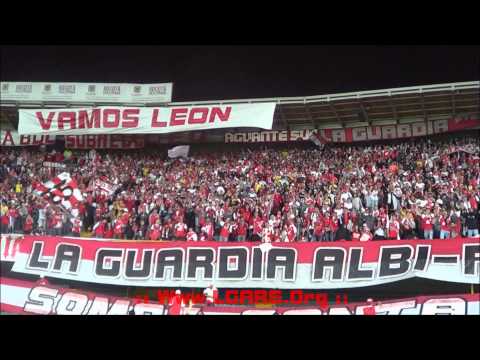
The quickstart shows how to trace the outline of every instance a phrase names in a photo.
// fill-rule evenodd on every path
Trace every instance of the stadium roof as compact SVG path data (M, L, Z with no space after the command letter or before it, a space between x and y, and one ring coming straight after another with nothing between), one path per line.
M179 102L173 102L169 104L135 104L145 106L164 106L255 103L274 102L278 103L274 118L274 129L290 128L325 127L329 128L406 123L424 120L436 120L449 118L453 116L480 116L480 81L442 84L342 93L316 96L278 98L268 98ZM76 106L93 106L93 103L38 103L6 102L2 101L0 105L0 114L2 123L8 122L16 128L18 127L17 108L58 108ZM96 102L95 106L112 105L108 103L102 104ZM120 104L126 106L130 106L134 104Z

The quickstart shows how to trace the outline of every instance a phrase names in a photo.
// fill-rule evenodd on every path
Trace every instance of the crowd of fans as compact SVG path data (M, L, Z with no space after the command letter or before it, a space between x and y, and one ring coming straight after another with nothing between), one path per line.
M169 159L163 154L105 151L73 151L59 152L28 148L8 150L3 148L0 156L1 233L25 233L78 236L87 232L98 238L201 241L255 241L272 242L405 239L429 239L479 236L480 168L478 155L479 139L465 139L460 141L434 142L429 140L369 146L329 146L323 149L261 149L215 154L195 154L185 159ZM67 211L35 195L33 191L38 183L51 180L57 173L68 171L85 197L72 211ZM110 182L114 190L112 194L100 191L95 184L96 180ZM466 143L470 143L469 151L458 150ZM65 168L51 167L56 163Z

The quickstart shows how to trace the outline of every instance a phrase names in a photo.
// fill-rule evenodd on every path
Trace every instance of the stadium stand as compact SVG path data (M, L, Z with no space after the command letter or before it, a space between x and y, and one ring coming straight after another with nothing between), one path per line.
M17 261L31 250L31 246L20 247L24 235L48 239L66 237L81 240L93 239L112 244L154 244L159 247L174 243L183 248L204 243L216 249L241 243L250 249L256 246L307 246L309 250L322 246L376 246L376 242L419 244L451 241L464 244L454 249L478 244L480 225L479 89L480 82L445 84L308 97L234 100L161 104L166 107L220 104L249 104L272 102L277 103L271 131L248 128L218 129L184 134L130 135L128 146L120 149L103 148L100 142L66 136L48 140L42 136L38 144L33 136L11 138L18 127L18 110L22 108L51 109L93 105L85 102L78 103L1 101L0 122L2 128L0 162L0 228L2 236L2 273L8 274L8 286L31 289L38 280L34 271L14 272ZM373 290L366 285L348 293L351 300L360 302L372 297L384 300L401 297L414 297L436 295L465 293L465 286L472 286L468 301L478 289L477 281L449 279L442 271L442 284L434 278L403 279L409 284L375 282ZM133 282L97 281L50 276L49 285L109 296L130 298L141 293L155 295L156 287ZM171 159L167 152L172 146L190 144L188 155ZM70 187L70 196L54 192L55 184L65 179ZM187 281L174 288L202 292L205 288ZM308 275L308 289L323 289L322 284L314 283ZM344 290L331 285L326 291L329 295ZM9 312L25 311L8 305L2 304ZM478 313L478 300L471 309L464 313ZM229 287L216 285L222 297ZM405 131L405 125L412 136L392 135ZM295 289L297 284L292 283L282 289ZM421 130L414 130L417 123L424 124ZM369 130L381 128L379 136ZM468 266L478 267L478 258ZM255 279L244 288L254 288ZM449 253L449 245L438 253ZM159 104L135 104L148 107ZM173 290L172 284L161 288ZM342 284L349 288L348 278ZM461 123L474 124L462 128Z

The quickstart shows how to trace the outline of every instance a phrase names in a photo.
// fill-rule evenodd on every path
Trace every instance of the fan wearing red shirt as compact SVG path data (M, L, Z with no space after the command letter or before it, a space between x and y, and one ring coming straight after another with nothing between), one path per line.
M160 217L159 216L157 213L157 210L153 210L153 211L150 215L148 221L149 225L153 225L156 224Z
M104 238L105 234L106 220L102 220L96 223L93 229L96 238Z
M117 239L121 239L123 235L124 227L124 225L121 219L117 219L114 226L114 238Z
M297 233L297 229L295 225L296 224L290 223L287 228L287 237L289 242L294 242L296 239Z
M445 212L440 218L440 239L448 239L450 236L450 231L451 227L450 220Z
M208 241L213 241L214 239L214 227L211 221L209 220L205 226L200 229L203 231L201 232L205 234L205 240Z
M395 240L399 239L400 225L399 220L398 222L396 215L392 216L392 220L389 225L388 235L390 240Z
M360 237L361 235L358 229L358 227L359 226L355 225L353 230L352 233L352 241L360 241Z
M273 227L269 226L268 227L264 229L264 233L262 238L262 242L270 243L274 241L274 231Z
M472 209L476 210L478 207L478 203L474 195L471 195L469 199L469 202Z
M243 211L243 217L245 222L248 223L249 223L251 216L251 214L249 210L247 209Z
M333 213L331 220L331 225L333 240L332 238L332 242L335 238L336 233L339 227L339 221L337 216L336 213Z
M461 231L461 221L459 217L457 217L455 221L451 221L451 238L455 238L459 236Z
M106 223L104 233L104 238L109 239L113 239L114 237L114 231L112 225L110 223Z
M174 214L174 220L178 221L183 222L184 217L184 213L183 209L177 209Z
M324 220L324 241L329 242L334 240L333 231L332 232L333 226L332 222L333 218L327 216Z
M230 234L232 230L230 223L231 222L227 219L222 227L220 232L220 236L219 240L222 242L227 242Z
M367 300L368 306L363 309L363 314L366 315L376 315L375 305L373 304L373 300L371 299L369 299Z
M33 226L33 220L31 216L29 214L26 218L24 225L24 229L23 229L25 234L30 234L32 230Z
M237 241L242 242L246 240L247 228L247 226L245 222L241 219L237 226Z
M3 234L8 232L8 228L9 222L8 212L4 213L6 214L2 214L1 219L1 233Z
M128 224L130 216L129 211L128 213L128 209L125 208L123 213L120 218L123 224Z
M78 217L77 217L73 219L72 224L73 224L72 229L73 236L78 237L79 237L81 232L82 222Z
M185 305L182 299L181 293L180 290L177 290L174 296L169 300L168 307L168 314L171 315L182 315L182 311Z
M97 206L95 210L95 215L94 220L97 220L101 218L102 216L102 210L100 206Z
M78 207L79 214L80 216L84 216L86 212L86 210L85 206L83 202L79 202L81 203L78 203L77 207Z
M261 235L263 230L263 226L264 222L261 217L257 215L254 219L253 222L253 228L252 237L252 241L260 241L261 239Z
M151 227L149 236L150 240L159 240L161 237L161 227L160 222L158 219L157 223L153 224Z
M275 193L273 197L273 204L274 214L280 208L282 200L282 197L280 193L276 192Z
M323 223L322 219L318 218L314 224L314 235L313 239L317 242L322 241L323 237Z
M187 227L185 223L184 224L182 220L175 225L175 240L185 240L186 238Z
M433 224L432 217L428 214L422 216L422 226L424 233L424 239L428 239L432 240L433 238Z

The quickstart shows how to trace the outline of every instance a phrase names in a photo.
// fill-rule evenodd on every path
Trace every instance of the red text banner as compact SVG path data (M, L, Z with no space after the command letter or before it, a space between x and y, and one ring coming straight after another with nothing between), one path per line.
M422 122L407 124L349 128L341 129L322 129L318 130L312 129L275 131L245 132L225 133L225 143L267 143L284 142L309 141L313 133L317 135L321 143L347 143L367 141L395 139L406 139L410 138L463 130L480 126L480 120L470 117L465 118L454 118L447 120L442 120Z
M136 149L145 147L145 141L144 136L140 135L67 135L65 138L65 147L69 149Z
M130 313L137 315L167 315L172 313L169 306L156 302L144 301L140 298L117 297L93 292L74 289L67 289L40 282L24 281L7 278L1 278L0 289L1 298L0 305L0 311L15 314L98 315L126 315ZM237 306L203 306L199 304L192 306L182 306L180 314L189 315L363 315L366 308L374 308L375 314L380 315L480 315L480 294L456 294L454 295L445 295L423 296L370 303L359 303L319 306L296 306L265 308L261 309L253 307Z
M17 131L13 130L2 130L0 133L0 146L5 147L28 146L51 145L55 143L55 136L49 135L20 135Z
M241 104L179 107L106 107L67 109L20 109L18 132L23 135L78 135L101 134L134 134L157 133L169 133L202 130L210 130L237 127L249 127L265 129L271 129L276 103L262 103L260 104Z
M43 236L26 236L15 239L2 235L1 248L1 260L14 262L12 272L40 275L70 280L117 285L151 287L207 287L213 280L217 287L236 288L303 289L330 289L372 286L417 277L458 283L475 284L480 283L480 238L460 238L444 240L413 240L362 242L312 243L277 243L273 244L241 243L223 244L216 242L101 241L90 239L67 238Z

